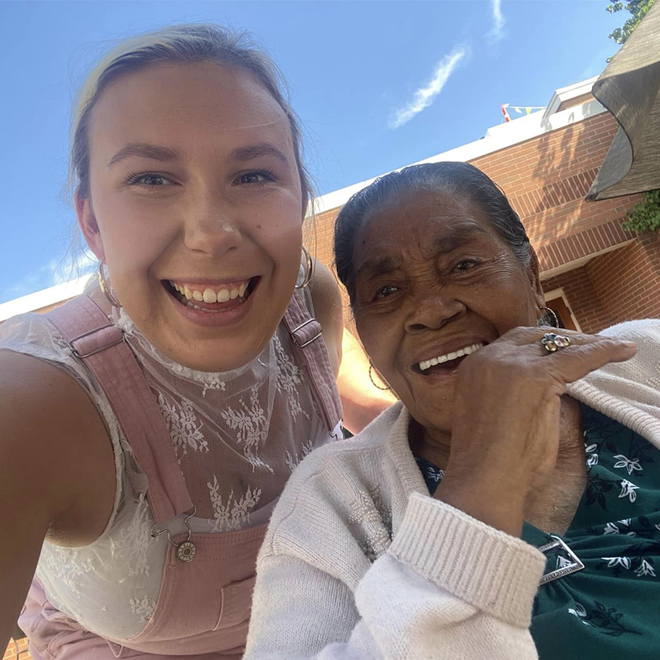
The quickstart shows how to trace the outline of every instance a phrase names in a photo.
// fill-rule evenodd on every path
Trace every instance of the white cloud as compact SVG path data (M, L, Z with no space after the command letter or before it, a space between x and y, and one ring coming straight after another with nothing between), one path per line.
M92 272L97 262L96 258L89 249L73 257L69 256L63 259L54 259L36 269L4 290L0 292L0 303L15 299L77 278Z
M505 19L503 16L501 9L501 0L490 0L491 10L492 12L493 26L489 36L497 41L503 37L503 30L505 23Z
M462 46L455 49L441 60L437 67L433 77L429 83L415 91L412 100L405 106L395 111L389 123L390 128L395 129L401 127L434 102L435 98L439 95L448 79L459 63L465 56L467 52L466 48Z

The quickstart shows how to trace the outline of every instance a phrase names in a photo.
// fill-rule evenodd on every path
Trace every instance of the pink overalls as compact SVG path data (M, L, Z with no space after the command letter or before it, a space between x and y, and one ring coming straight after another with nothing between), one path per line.
M30 650L34 660L112 660L116 658L177 660L193 656L195 660L238 659L242 657L246 638L255 576L256 557L266 531L264 524L237 531L173 536L169 545L158 601L153 615L142 632L130 639L107 640L88 631L50 604L39 580L35 577L18 624L30 637ZM123 339L123 334L89 297L82 295L48 314L68 343L76 358L84 360L105 392L141 468L148 478L147 496L158 531L167 529L168 521L181 514L191 513L193 506L173 450L170 435L158 406L137 361ZM296 291L283 320L292 339L298 364L306 370L317 407L330 433L336 436L341 417L341 404L320 325L310 314L300 294Z

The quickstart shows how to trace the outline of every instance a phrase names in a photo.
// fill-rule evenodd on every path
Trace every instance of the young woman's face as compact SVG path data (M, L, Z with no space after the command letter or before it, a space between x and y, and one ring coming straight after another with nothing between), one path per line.
M212 63L158 64L116 80L107 87L93 110L89 131L90 165L90 197L77 203L79 218L91 249L106 262L115 296L143 334L164 354L187 367L209 371L229 370L247 363L261 352L278 326L291 297L301 262L303 205L300 179L288 119L279 104L249 73Z
M451 428L455 381L461 358L457 353L468 347L468 353L494 340L514 327L535 325L539 306L543 301L540 284L535 271L523 267L482 209L467 199L426 192L403 196L367 220L357 237L354 251L356 282L355 317L358 331L366 351L377 368L419 423L430 431L450 432Z

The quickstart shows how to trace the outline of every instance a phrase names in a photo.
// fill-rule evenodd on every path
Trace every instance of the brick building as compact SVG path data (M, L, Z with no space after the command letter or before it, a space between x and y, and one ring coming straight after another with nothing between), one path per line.
M639 237L620 228L626 211L641 199L640 195L590 202L583 201L617 131L616 121L590 93L595 78L556 91L545 111L531 114L493 128L480 140L420 162L467 161L484 171L504 190L523 223L539 258L542 280L548 303L559 315L566 326L588 332L597 332L620 321L660 316L660 236L653 234ZM323 263L332 264L332 235L335 217L349 197L369 181L320 197L317 206L317 256Z

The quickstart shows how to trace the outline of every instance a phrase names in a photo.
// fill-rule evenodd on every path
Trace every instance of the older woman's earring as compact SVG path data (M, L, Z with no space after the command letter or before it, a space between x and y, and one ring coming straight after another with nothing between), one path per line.
M372 383L377 389L384 391L388 391L392 388L388 386L386 387L382 387L377 384L372 375L373 365L370 364L369 371L369 376Z
M105 277L104 268L104 262L100 260L98 268L98 279L100 288L102 292L106 298L112 306L117 308L121 308L121 304L119 302L112 293Z
M544 310L545 312L544 316L540 319L538 323L540 325L544 325L543 321L547 318L551 321L550 325L556 328L560 328L560 324L559 319L555 311L550 308L546 306L542 306L538 309Z
M295 287L297 289L302 289L307 287L311 281L313 274L313 261L311 255L307 249L303 244L302 248L303 256L305 260L305 271L303 280L301 284L296 284Z

